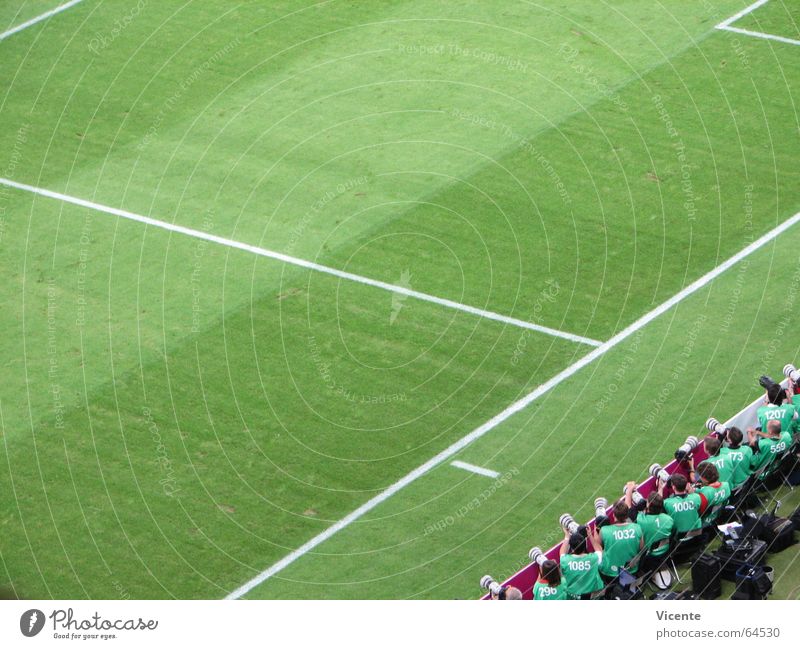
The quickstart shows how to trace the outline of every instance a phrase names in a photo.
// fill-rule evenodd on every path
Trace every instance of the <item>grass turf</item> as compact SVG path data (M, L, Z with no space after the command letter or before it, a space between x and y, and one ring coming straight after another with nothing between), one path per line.
M800 48L770 46L710 28L745 5L731 1L713 7L624 2L605 9L588 2L545 8L515 2L462 4L456 12L431 1L309 4L280 3L148 5L134 15L110 3L88 1L1 43L0 168L5 176L297 255L362 274L604 340L798 209L797 116L792 90ZM589 349L322 276L11 190L2 190L2 258L5 269L2 408L3 578L21 596L217 597L225 594L547 379ZM532 542L545 543L558 510L580 507L667 452L713 408L723 416L753 396L752 377L763 367L775 372L797 349L759 345L753 332L778 330L795 266L793 230L771 249L682 306L466 451L464 457L516 475L484 506L439 529L486 484L444 465L251 595L269 597L471 597L477 573L509 574ZM667 396L660 396L663 371L691 343L690 357ZM612 385L624 396L649 384L633 399L599 397Z

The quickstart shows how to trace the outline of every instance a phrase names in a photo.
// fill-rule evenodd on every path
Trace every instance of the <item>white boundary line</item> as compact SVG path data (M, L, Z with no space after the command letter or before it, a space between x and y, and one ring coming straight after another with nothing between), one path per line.
M758 32L740 28L728 26L724 27L720 27L717 29L754 37L800 46L800 40L791 39L786 37L771 34L762 32Z
M468 463L456 460L451 462L451 466L458 468L480 475L491 478L496 479L501 475L498 472Z
M329 267L274 251L214 235L141 215L52 191L24 184L0 177L0 184L20 190L102 212L148 225L232 248L241 250L304 268L421 300L481 317L594 347L602 345L600 341L510 317L406 288Z
M800 45L800 40L793 39L768 33L749 30L730 26L741 18L749 14L760 7L766 4L769 0L757 0L757 1L736 14L716 25L715 28L719 30L723 30L744 35L796 45Z
M225 599L238 599L306 554L416 480L478 439L601 356L662 314L708 284L717 277L800 221L800 211L758 239L651 311L550 379L482 425L465 436L405 476L340 520L292 552L228 595Z
M70 0L70 1L29 20L19 25L0 34L0 41L4 40L12 35L25 29L65 10L81 2L83 0Z
M757 1L715 26L718 29L723 29L762 6L766 4L769 0L757 0Z

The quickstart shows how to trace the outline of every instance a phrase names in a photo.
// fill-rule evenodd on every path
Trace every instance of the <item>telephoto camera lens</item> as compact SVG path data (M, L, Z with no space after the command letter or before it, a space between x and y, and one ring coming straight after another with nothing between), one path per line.
M538 546L532 548L529 552L529 557L531 561L536 563L540 566L548 559Z
M685 459L699 444L699 439L695 436L689 436L684 443L676 450L675 454L675 458L680 461Z
M608 506L608 502L606 498L602 497L598 497L594 502L595 510L595 515L599 517L599 516L603 516L606 514L606 510Z
M603 526L610 523L610 520L606 513L608 506L608 502L606 498L602 497L598 497L594 502L595 510L595 525L598 529Z
M721 436L725 434L726 430L724 426L714 417L710 417L706 422L705 427L712 433L717 434Z
M635 489L631 492L632 503L635 507L640 508L640 504L646 504L646 499ZM624 497L627 493L627 483L623 486L622 493Z
M669 474L659 463L655 463L650 466L649 470L649 474L665 483L669 481Z
M632 506L636 509L640 511L644 510L646 507L647 501L645 497L641 495L638 491L634 490L631 495ZM623 493L626 493L627 489L628 488L624 488Z
M559 522L563 530L571 535L577 533L580 527L578 523L574 519L571 514L565 513L559 518Z
M480 583L480 587L484 590L489 591L492 595L497 596L499 593L502 586L489 575L486 575L481 578Z
M784 376L796 383L800 380L800 373L793 364L786 364L783 369Z

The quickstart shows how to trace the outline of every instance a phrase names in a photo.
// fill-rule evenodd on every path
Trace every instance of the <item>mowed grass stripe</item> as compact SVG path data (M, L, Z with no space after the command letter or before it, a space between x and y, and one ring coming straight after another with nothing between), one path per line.
M525 330L525 347L538 352L523 363L512 363L522 331L422 302L393 303L390 295L307 271L284 273L271 262L237 251L206 247L196 284L192 278L198 242L157 230L146 234L139 224L96 217L92 221L85 323L76 324L80 293L73 265L88 210L59 205L64 224L54 265L48 246L30 262L26 301L30 340L47 340L49 293L55 292L58 372L52 377L48 347L8 351L16 356L29 353L28 387L3 390L5 470L0 477L7 494L15 484L20 499L4 501L3 520L24 520L31 546L16 523L0 542L11 582L22 595L86 593L93 597L116 597L116 582L133 596L221 597L234 587L242 557L280 557L492 414L525 389L569 363L581 346ZM54 382L77 402L55 417L51 389ZM202 330L190 334L195 287L201 291ZM33 229L49 232L50 213L36 215ZM75 563L75 575L57 569L67 556ZM35 402L36 421L27 421L28 400ZM137 321L142 341L130 332Z
M780 213L794 213L800 205L796 189L800 180L793 143L797 126L796 100L791 87L794 52L785 52L785 62L758 42L743 43L748 59L730 58L730 38L715 32L699 50L688 51L620 90L618 95L541 133L524 146L512 147L501 157L451 185L352 246L332 252L340 265L347 262L359 272L372 272L376 259L391 259L395 267L411 231L441 241L458 234L461 254L483 262L467 268L469 288L484 296L488 277L492 277L491 305L506 304L503 312L523 314L532 308L530 294L538 295L548 281L559 286L557 299L538 305L546 322L604 340L775 225ZM569 192L570 204L565 205L542 159L558 171ZM483 113L469 112L493 124L499 138L503 121L489 108ZM430 259L414 260L417 273L436 281ZM478 134L493 128L464 123L464 128ZM754 92L763 99L756 110L750 109ZM464 225L460 214L479 215ZM757 74L759 68L776 74Z
M337 253L348 262L353 240L370 244L382 234L390 234L347 264L352 272L368 268L369 276L392 284L404 269L378 263L386 252L394 259L398 248L423 247L422 239L448 244L466 274L441 274L435 264L442 251L425 248L427 260L416 273L415 289L458 301L462 283L471 303L501 306L523 321L536 314L547 327L568 330L571 321L580 320L580 335L602 341L614 333L619 304L611 302L594 314L598 283L613 275L600 263L606 254L603 210L619 212L619 205L604 207L583 199L596 191L592 186L571 187L581 160L554 157L549 146L540 147L571 191L572 207L564 205L538 158L518 143L604 96L594 81L607 85L609 93L670 53L691 45L682 26L664 9L664 28L636 32L608 20L594 42L570 31L580 6L564 14L532 7L534 32L525 33L501 11L482 9L457 21L417 21L405 15L423 2L378 10L366 17L353 7L335 16L333 36L318 39L319 24L302 15L276 23L260 35L237 40L235 28L253 7L208 31L209 42L186 41L214 12L206 7L187 9L186 24L165 36L177 55L165 70L146 56L148 48L136 49L164 16L155 7L143 12L99 59L81 47L61 84L81 83L81 91L62 97L70 106L70 123L54 133L53 145L44 157L37 143L23 160L51 189L63 188L64 169L72 168L68 192L166 219L197 228L208 205L216 205L217 232L245 242L270 241L269 248L327 263ZM445 49L445 55L416 55L405 46L428 41L458 44L476 37L487 52L498 46L482 26L490 17L498 21L498 31L511 39L500 54L517 51L526 71L495 65ZM490 165L471 189L461 179L506 152L520 153L504 167ZM560 299L535 312L535 296L548 287L544 280L559 281ZM292 235L299 219L330 193L336 194L296 238ZM405 237L385 228L398 221L403 208L424 208L403 221L415 236ZM226 51L195 83L196 68L212 52ZM689 27L696 38L705 34L699 10ZM469 116L493 120L495 129L475 128ZM559 50L563 44L583 52L575 62ZM578 63L596 71L590 80L575 73ZM361 179L365 184L342 194L335 188ZM603 299L627 287L604 283ZM576 276L586 291L571 301ZM242 69L251 70L254 60L270 61L237 79ZM24 86L17 95L21 109L29 98ZM41 119L61 117L45 106ZM294 47L303 36L310 40L309 49ZM642 18L641 9L630 7L631 18ZM626 324L645 311L632 309ZM596 244L603 254L585 254ZM533 72L551 68L552 77ZM114 17L100 13L98 22Z

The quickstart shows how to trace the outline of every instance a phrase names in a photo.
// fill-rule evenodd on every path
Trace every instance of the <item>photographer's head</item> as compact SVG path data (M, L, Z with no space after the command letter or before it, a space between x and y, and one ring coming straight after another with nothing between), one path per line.
M726 436L727 438L729 448L736 449L740 446L742 442L744 437L742 432L739 428L735 427L731 427L727 432Z
M582 532L577 532L570 535L569 540L569 553L575 555L587 554L587 538Z
M664 513L663 498L660 494L654 491L649 494L647 500L647 513L652 515L656 515Z
M768 400L770 404L777 405L782 405L785 397L785 391L783 387L779 384L776 383L769 386L766 391Z
M767 432L770 437L776 438L780 437L781 431L781 424L779 420L770 420L767 425Z
M719 475L717 467L710 463L702 463L697 470L704 485L713 484L719 481Z
M560 585L561 581L561 573L559 564L556 561L548 559L543 562L540 567L540 573L542 578L547 582L549 586L556 587Z
M716 456L719 452L721 445L719 438L712 436L707 436L704 441L704 447L707 454L709 458Z
M613 507L613 512L614 520L616 524L621 524L627 522L629 515L630 511L628 506L623 499L616 502Z
M522 593L518 588L511 586L505 588L505 597L501 599L510 600L523 600Z
M676 494L684 494L686 491L688 483L686 476L680 473L676 473L671 476L670 482L672 486L673 490Z

